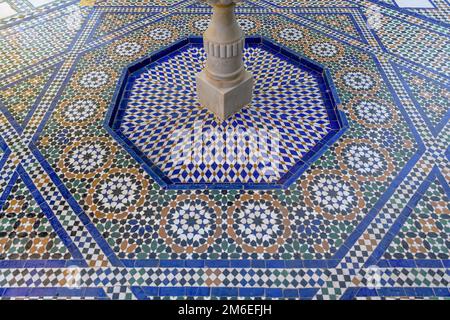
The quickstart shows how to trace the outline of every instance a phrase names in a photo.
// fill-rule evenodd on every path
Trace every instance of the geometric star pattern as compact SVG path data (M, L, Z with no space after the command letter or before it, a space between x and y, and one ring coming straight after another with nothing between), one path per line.
M203 33L210 17L210 9L197 1L161 0L153 2L134 0L97 1L94 5L80 6L72 1L55 1L37 9L21 0L6 0L18 13L0 20L1 55L0 72L0 201L2 225L0 252L0 296L5 299L41 298L86 299L230 298L301 299L449 299L448 210L450 171L448 149L450 139L448 104L445 99L449 89L449 18L445 1L436 0L432 9L402 9L387 1L293 0L247 1L237 7L238 19L247 36L259 35L327 68L341 102L338 106L348 120L348 128L340 138L328 145L325 152L309 160L308 167L286 189L164 189L141 160L134 158L106 127L121 74L130 64L181 39ZM27 95L16 110L14 90L20 87ZM37 247L25 239L49 240L46 245ZM335 25L340 15L346 18L342 26Z
M247 188L286 184L288 177L298 173L298 165L307 161L305 155L314 153L320 145L328 144L342 126L341 119L344 115L334 108L335 102L324 76L326 71L316 71L300 65L286 56L273 54L270 46L249 39L244 54L247 69L255 76L255 85L252 103L233 116L221 122L197 102L195 86L196 76L204 67L206 56L201 44L190 44L159 60L134 72L122 86L131 87L123 95L116 112L124 115L114 119L113 129L132 146L136 146L142 155L155 165L169 179L169 187L178 186L182 187L203 185L216 188L226 187Z

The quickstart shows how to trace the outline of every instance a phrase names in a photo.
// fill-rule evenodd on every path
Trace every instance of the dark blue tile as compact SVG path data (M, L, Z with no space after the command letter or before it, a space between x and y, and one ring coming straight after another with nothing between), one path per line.
M396 297L405 296L405 291L402 289L404 288L378 288L380 289L376 289L378 293L379 296L389 296Z
M279 52L280 52L280 46L277 45L270 41L268 41L265 39L263 39L262 42L265 47L266 50L275 54Z
M337 267L338 263L339 265L340 260L334 259L330 259L332 260L327 260L327 267L329 268L333 268Z
M304 260L303 263L304 267L307 268L327 268L327 260Z
M402 289L405 291L405 296L409 297L413 297L416 296L416 293L414 288L413 288L406 287Z
M297 289L284 289L283 292L283 296L286 297L299 297L299 290Z
M266 260L266 268L285 268L285 264L284 260Z
M25 261L24 268L44 268L46 265L47 260L33 260L29 261Z
M250 260L230 260L230 267L239 268L248 268L252 265L251 264Z
M81 221L84 225L87 225L91 223L91 222L90 218L82 211L81 211L78 214L78 216ZM80 210L82 210L81 207L78 207ZM72 201L72 200L71 200L67 202L71 203L69 202ZM73 211L77 211L79 210L75 210ZM72 197L73 200L74 202L75 200L73 199Z
M65 261L64 266L64 267L68 268L69 267L88 267L88 265L86 261L81 259L75 259L73 260L69 260ZM47 262L46 267L48 268L49 266L53 267L62 266L62 261L53 261L53 262L50 266Z
M302 260L286 260L285 263L286 268L302 268L304 267L303 262Z
M6 288L4 292L3 291L3 296L8 297L25 297L29 296L29 294L30 288Z
M0 260L0 268L13 268L11 269L23 268L25 264L25 261L23 260L11 260L7 261L3 260Z
M229 267L229 261L227 260L205 260L205 266L208 267L218 268L223 267Z
M212 296L223 297L237 297L238 295L238 288L230 288L221 287L217 288L212 288L211 290L211 294Z
M185 266L188 267L194 267L198 268L199 267L201 268L205 266L205 261L203 260L186 260L185 262Z
M450 297L450 289L448 288L433 288L435 295L439 297Z
M310 298L315 296L315 295L319 289L317 288L306 288L304 289L299 289L299 292L300 298Z
M264 288L239 288L239 296L244 297L264 297L265 293L265 292Z
M138 300L148 300L148 299L147 295L146 295L141 287L133 286L134 287L130 287L131 292L133 293ZM158 293L157 291L156 295L156 297Z
M193 44L203 44L203 37L202 37L193 36L189 37L189 42Z
M416 267L415 261L413 260L388 260L390 266L393 267Z
M210 296L211 292L211 288L207 287L187 287L186 290L186 296L191 297L195 297Z
M271 288L269 289L265 289L265 293L266 297L277 298L283 297L283 291L284 290L275 288Z
M266 266L265 261L263 260L252 260L251 263L252 268L265 268Z
M248 44L261 44L262 42L262 38L259 36L247 36L245 40L245 43Z
M186 294L186 288L182 287L163 287L159 288L159 295L162 296L185 296Z
M185 265L185 261L183 260L160 260L160 267L184 267Z
M442 260L442 262L445 268L450 268L450 260L446 259L448 260Z
M141 287L142 290L145 295L150 296L159 296L159 288L157 287Z
M416 296L422 297L423 296L434 296L434 292L432 288L414 288Z
M281 48L280 52L284 55L291 60L292 60L291 63L296 63L300 62L301 59L299 55L291 50L290 50L286 48Z
M64 260L45 260L45 268L60 268L65 267L68 262L73 262L75 265L75 261L69 260L68 261Z
M367 262L366 266L377 264L376 265L381 268L385 268L390 267L389 261L387 260L380 260L376 263Z
M422 260L418 259L414 261L416 262L417 267L430 268L442 268L444 267L442 261L443 260Z
M160 266L160 260L154 259L148 259L144 260L138 260L134 261L134 266L138 268L141 267L156 267Z
M357 293L357 296L363 297L378 296L378 294L376 290L375 289L365 288L360 288Z

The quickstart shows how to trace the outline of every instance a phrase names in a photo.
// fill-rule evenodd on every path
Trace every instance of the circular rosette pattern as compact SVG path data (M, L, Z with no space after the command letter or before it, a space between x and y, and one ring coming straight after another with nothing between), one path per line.
M145 44L134 41L118 41L115 45L111 46L108 51L110 57L118 59L135 59L140 57L147 49Z
M335 61L339 60L343 58L344 50L343 46L339 42L331 40L319 40L314 37L308 36L305 42L307 43L304 48L306 54L311 58L320 62L328 62Z
M278 200L267 194L262 195L256 194L251 195L242 195L227 211L227 222L228 226L227 231L230 237L247 252L252 253L275 253L277 250L291 234L290 223L287 208L281 205Z
M66 126L76 126L80 127L90 123L96 119L100 117L102 111L106 109L106 104L104 100L93 95L81 95L69 100L63 100L56 113L56 117L58 121L62 124Z
M351 68L341 71L337 76L337 81L340 86L345 89L354 94L362 94L366 95L375 93L379 90L380 86L379 77L369 70L356 68Z
M192 22L192 25L195 30L203 32L207 30L208 27L211 22L211 19L209 18L199 18L201 19L197 19Z
M100 68L91 70L87 69L87 71L83 70L76 73L73 79L73 85L75 90L88 93L97 94L108 88L110 83L117 80L118 76L117 71L111 68Z
M361 181L385 181L395 168L388 152L383 148L366 139L352 139L350 140L345 140L336 148L337 158L343 170L348 170L350 174L357 177Z
M59 161L58 165L66 177L79 179L86 178L90 178L101 172L102 172L112 164L113 157L111 155L115 154L117 148L106 138L86 137L70 145L64 149L63 154L64 157Z
M133 168L127 169L114 168L94 181L91 187L88 191L86 202L89 206L92 213L99 219L105 218L110 220L113 219L124 219L130 214L134 213L144 202L148 189L148 182L138 170Z
M309 34L308 30L299 26L295 25L288 25L284 24L280 27L275 29L274 34L274 35L278 41L279 40L285 43L292 41L296 42L297 41L303 41L305 37L307 37Z
M221 237L221 211L219 207L205 195L180 195L166 207L162 208L159 234L172 249L175 253L200 253L204 252L213 244L215 239Z
M397 113L393 107L378 97L371 97L367 99L355 99L351 100L348 104L349 108L349 114L351 119L368 128L390 128L398 119Z
M182 39L193 42L180 48L175 44L165 50L166 56L159 62L149 57L147 65L137 62L127 68L131 72L121 79L120 87L127 94L116 96L111 112L107 114L106 126L113 132L124 148L150 165L143 168L151 175L158 175L170 189L200 189L204 187L216 189L252 189L264 183L264 189L295 181L291 177L307 167L298 165L304 156L309 156L328 147L327 140L347 128L343 120L345 116L338 108L336 96L328 94L332 89L332 82L327 80L330 75L322 66L310 61L308 65L299 63L300 57L284 58L274 55L275 44L257 37L249 38L244 53L246 68L255 76L255 92L252 103L224 121L218 121L213 113L199 105L195 88L195 77L205 63L206 55L199 37ZM158 53L155 59L161 59Z
M161 41L166 40L172 37L173 35L172 31L168 28L160 27L162 28L156 28L151 30L149 33L150 38L154 39L152 40L157 40Z
M340 170L313 170L301 183L306 204L312 208L318 213L323 215L326 219L343 221L344 220L350 221L356 218L361 209L365 207L365 202L361 191L357 182L348 176L344 175Z

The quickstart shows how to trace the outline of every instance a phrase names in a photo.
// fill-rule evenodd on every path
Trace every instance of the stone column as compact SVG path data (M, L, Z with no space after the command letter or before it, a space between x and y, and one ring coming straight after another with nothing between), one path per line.
M243 53L245 38L243 32L236 20L234 11L236 3L242 0L203 0L213 6L213 13L212 20L204 35L204 47L207 54L206 68L197 75L197 91L200 104L214 113L219 119L224 120L240 110L244 106L250 103L252 99L253 87L254 83L252 74L245 70L243 60Z

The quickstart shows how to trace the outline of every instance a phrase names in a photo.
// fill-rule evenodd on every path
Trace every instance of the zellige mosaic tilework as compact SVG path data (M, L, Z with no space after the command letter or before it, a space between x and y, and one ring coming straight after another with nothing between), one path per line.
M347 130L310 161L300 175L281 188L207 188L198 186L175 189L165 188L148 167L107 125L121 86L123 70L184 38L201 36L209 22L210 9L194 0L145 2L115 0L80 7L76 1L60 1L0 20L1 73L0 78L0 294L2 298L133 299L186 298L199 299L236 298L295 299L449 299L449 156L449 34L448 17L443 1L436 1L436 8L426 10L402 9L387 1L337 1L248 0L237 7L238 20L248 37L259 36L327 69L340 103L335 107L347 118ZM154 76L162 86L172 81L173 98L178 94L192 100L189 104L165 98L158 102L159 108L127 108L118 128L165 170L166 175L190 185L201 180L184 177L165 162L161 146L149 140L163 142L163 135L151 131L190 122L201 115L212 124L204 110L184 112L195 103L189 78L197 69L188 69L185 61L202 64L202 51L193 47L161 62L157 74L142 72L140 99L147 104L156 91L143 80ZM287 145L286 161L293 161L293 153L309 147L304 135L291 131L301 122L292 120L303 110L311 110L310 123L325 117L324 108L307 108L289 95L281 99L292 108L280 107L280 88L300 89L289 81L300 79L302 92L295 95L313 97L316 84L302 68L292 67L275 54L248 48L247 58L265 63L253 63L255 73L259 73L261 109L256 121L271 122L300 145ZM245 119L250 107L235 117ZM179 114L177 122L171 122L171 114ZM206 176L214 183L215 174Z

